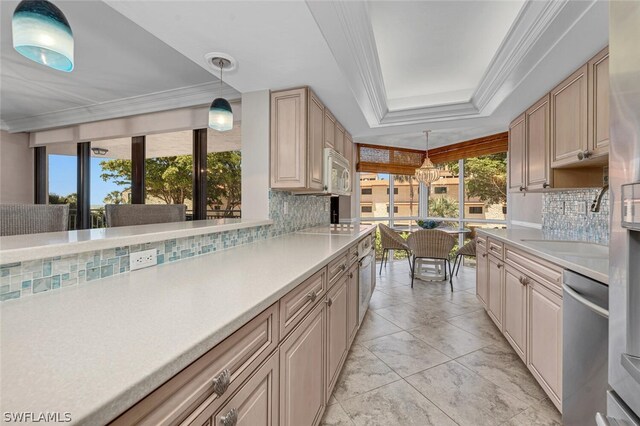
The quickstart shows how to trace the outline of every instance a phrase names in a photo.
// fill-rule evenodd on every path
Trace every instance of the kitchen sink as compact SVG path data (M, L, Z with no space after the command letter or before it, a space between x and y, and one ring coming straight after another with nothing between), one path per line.
M574 256L603 259L608 259L609 253L609 247L603 245L581 241L544 240L528 239L522 239L521 241L532 248L547 251L556 254L567 256Z

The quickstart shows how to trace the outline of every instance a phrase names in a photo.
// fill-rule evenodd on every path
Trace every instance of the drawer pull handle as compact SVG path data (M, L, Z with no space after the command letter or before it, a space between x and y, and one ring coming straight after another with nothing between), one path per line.
M214 378L212 384L214 393L219 397L223 395L227 390L230 383L230 371L225 368Z
M350 279L353 279L353 273L350 273L349 276Z
M327 306L330 306L328 307L332 306L333 302L331 298L328 298L326 302Z
M310 291L305 297L313 302L316 300L317 296L316 292L314 291Z
M503 264L499 263L498 262L497 266L499 269L503 267Z
M228 413L220 418L220 423L224 426L234 426L237 424L238 416L237 409L233 408L228 412Z

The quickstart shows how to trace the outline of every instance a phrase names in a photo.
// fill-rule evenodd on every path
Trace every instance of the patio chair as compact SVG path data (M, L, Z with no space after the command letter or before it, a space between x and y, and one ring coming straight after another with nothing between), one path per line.
M406 252L410 267L411 269L410 250L404 238L398 233L389 227L383 224L379 224L378 227L380 231L381 239L381 244L383 251L379 275L381 274L383 265L385 262L385 256L388 263L388 250L398 250Z
M64 231L68 231L69 205L23 204L0 204L0 236L20 235L50 232Z
M407 242L408 246L412 253L411 284L412 289L414 283L416 259L430 259L441 260L445 262L445 281L447 278L447 265L449 270L449 280L452 292L453 291L452 278L452 267L449 259L449 255L456 242L455 238L448 234L442 231L433 229L435 230L421 230L414 232L408 237Z
M454 261L453 268L455 271L456 276L458 276L460 265L463 261L464 256L476 257L476 242L475 238L474 238L459 249L456 253L456 257Z
M175 222L182 222L186 220L186 206L181 204L169 205L122 204L116 205L108 203L105 207L106 226L111 227L130 226L152 224Z

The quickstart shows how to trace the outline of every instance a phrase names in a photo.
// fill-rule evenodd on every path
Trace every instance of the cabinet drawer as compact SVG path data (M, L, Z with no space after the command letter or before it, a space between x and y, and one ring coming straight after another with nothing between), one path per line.
M486 251L488 246L487 241L487 237L479 235L476 238L477 251L478 250L484 250Z
M181 423L188 417L196 417L204 408L216 409L236 390L277 347L279 341L277 324L278 320L278 305L274 304L233 334L190 365L114 421L112 425L173 425Z
M488 241L488 252L496 256L501 259L503 258L503 252L504 246L502 242L489 238Z
M348 256L348 264L351 265L357 261L358 259L358 246L359 245L355 244L349 249Z
M280 335L282 339L296 326L321 298L325 296L327 289L327 269L323 268L292 290L280 300Z
M507 245L505 249L505 261L510 264L522 270L524 273L541 282L546 282L552 284L552 289L560 294L562 283L562 269L555 265L537 257Z
M208 407L196 417L190 418L183 424L193 426L220 425L231 424L250 426L272 426L278 424L279 370L279 354L277 350L240 389L237 393L224 404L214 415L213 407Z
M347 252L329 263L328 268L329 282L330 284L336 282L337 278L348 269L349 261L349 256Z

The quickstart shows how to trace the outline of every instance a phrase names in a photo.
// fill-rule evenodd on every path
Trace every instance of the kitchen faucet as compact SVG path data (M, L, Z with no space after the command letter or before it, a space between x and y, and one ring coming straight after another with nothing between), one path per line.
M591 205L591 209L590 210L595 213L600 211L600 209L602 198L605 192L609 189L609 185L605 184L599 191L598 195L597 196L593 201Z

